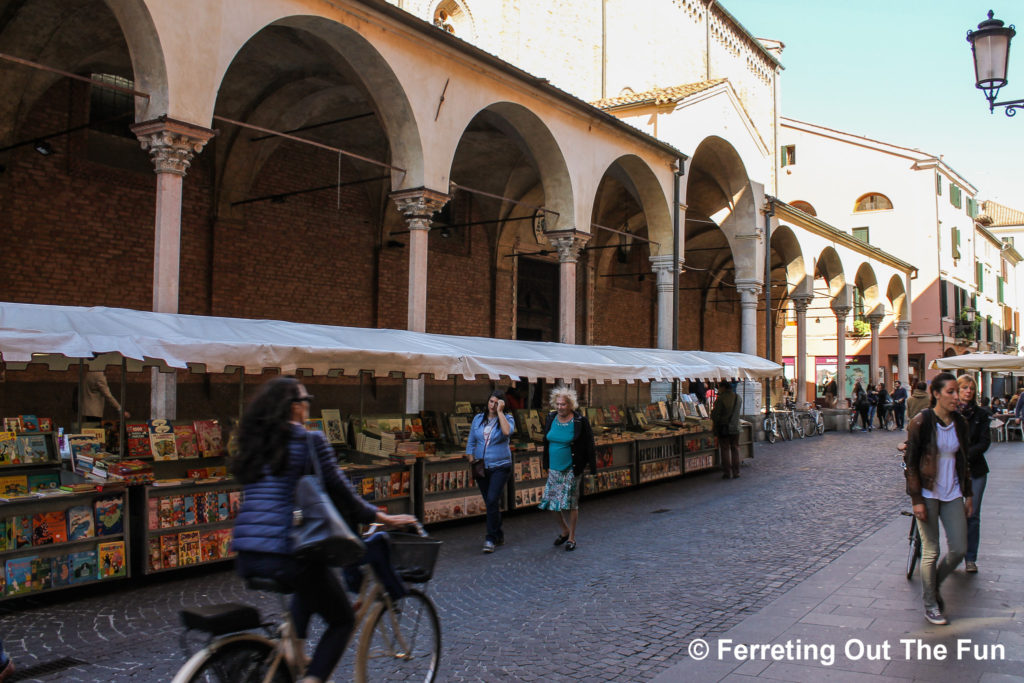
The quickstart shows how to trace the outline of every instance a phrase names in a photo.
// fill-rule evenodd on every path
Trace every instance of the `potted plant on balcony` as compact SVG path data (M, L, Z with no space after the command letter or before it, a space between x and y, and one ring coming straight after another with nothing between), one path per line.
M853 327L852 336L857 337L864 337L870 335L871 331L870 324L863 320L854 320Z

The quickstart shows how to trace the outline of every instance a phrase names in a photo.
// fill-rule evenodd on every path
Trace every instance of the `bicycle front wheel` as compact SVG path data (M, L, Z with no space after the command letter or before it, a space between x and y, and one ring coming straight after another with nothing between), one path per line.
M825 428L824 422L822 416L818 415L816 419L815 425L815 429L818 435L823 435Z
M921 557L921 540L918 528L917 529L916 519L912 517L912 525L909 537L909 547L906 576L907 580L911 580L916 566Z
M777 436L773 421L767 418L763 422L763 429L766 438L770 443L774 444L776 440Z
M193 656L182 668L174 679L172 683L262 683L267 680L273 683L294 683L284 659L278 656L273 642L253 633L216 642ZM273 676L267 677L273 667Z
M383 601L368 617L367 625L361 634L355 665L355 678L358 683L371 683L399 681L431 683L436 677L441 655L441 635L439 619L432 601L419 590L411 589L406 596L392 603L390 610Z

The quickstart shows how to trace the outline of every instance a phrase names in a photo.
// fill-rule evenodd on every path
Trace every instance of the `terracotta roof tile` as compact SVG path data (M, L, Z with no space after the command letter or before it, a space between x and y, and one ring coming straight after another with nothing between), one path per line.
M989 200L982 202L982 213L991 219L990 227L995 227L1017 225L1024 225L1024 211L1016 210Z
M590 102L594 106L603 110L620 106L640 104L654 104L658 105L672 103L725 82L725 78L711 80L663 88L656 88L638 93L630 93L614 97L606 98Z

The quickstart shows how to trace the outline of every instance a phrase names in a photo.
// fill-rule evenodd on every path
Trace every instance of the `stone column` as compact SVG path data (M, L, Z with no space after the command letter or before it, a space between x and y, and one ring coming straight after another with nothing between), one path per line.
M898 321L896 324L898 336L898 378L904 388L905 387L909 395L913 388L909 386L909 369L908 344L910 321Z
M137 124L132 127L143 149L149 151L157 175L155 221L153 291L153 312L177 313L179 303L181 236L181 209L183 180L194 156L201 151L215 132L198 126L162 117L154 120ZM176 419L176 373L160 373L155 367L152 371L151 392L151 414L153 418Z
M666 349L672 349L672 329L673 323L672 319L673 257L669 256L651 256L650 261L652 265L652 269L656 276L657 300L657 348Z
M758 300L761 290L761 284L755 281L737 281L736 288L740 296L741 310L741 352L752 355L757 355L757 312Z
M807 309L812 299L810 296L792 296L796 313L797 325L797 350L794 362L796 373L795 380L797 384L796 399L797 403L804 403L808 401L807 394L807 336L806 315Z
M590 238L589 234L571 229L548 232L546 235L549 241L558 251L560 268L559 309L559 343L576 344L576 267L580 251Z
M391 196L398 209L405 217L410 231L407 312L407 329L416 332L426 332L427 294L428 236L433 215L447 203L449 195L424 188L393 192ZM406 413L416 413L424 408L424 384L421 378L408 378L406 382Z
M837 333L837 407L844 407L843 401L846 397L846 319L851 309L851 306L837 306L833 308L836 317Z
M884 316L877 314L867 316L870 327L871 335L870 376L870 384L875 385L879 380L879 366L880 344L879 333L880 327Z

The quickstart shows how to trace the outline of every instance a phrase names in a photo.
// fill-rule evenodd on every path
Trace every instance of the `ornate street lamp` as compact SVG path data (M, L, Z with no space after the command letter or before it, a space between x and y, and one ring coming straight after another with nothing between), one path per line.
M1024 108L1024 100L1018 100L1002 102L995 102L999 90L1007 84L1007 74L1010 43L1015 34L1014 26L1004 27L1004 22L993 18L994 12L989 10L988 19L978 24L978 31L967 31L967 39L970 43L973 55L976 77L976 88L983 90L990 107L991 113L996 105L1006 107L1006 116L1015 116L1017 108Z

